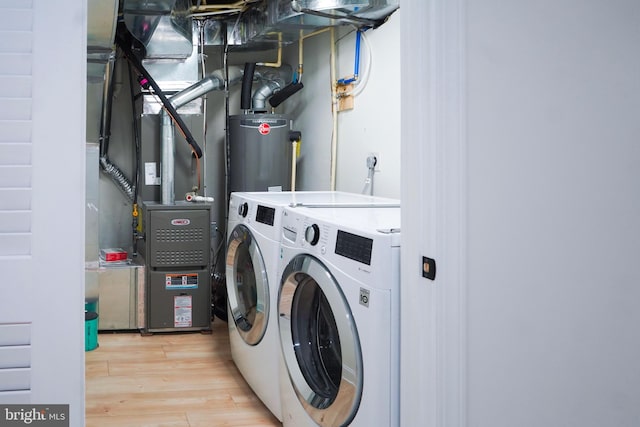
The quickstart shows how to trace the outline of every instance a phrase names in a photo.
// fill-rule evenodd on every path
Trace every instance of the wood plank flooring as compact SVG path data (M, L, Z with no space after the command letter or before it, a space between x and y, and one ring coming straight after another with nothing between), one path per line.
M98 337L99 348L86 353L86 427L93 427L257 427L281 427L280 423L253 393L233 363L229 346L227 324L217 318L213 323L213 333L209 335L197 333L159 334L143 337L138 332L124 333L100 333Z

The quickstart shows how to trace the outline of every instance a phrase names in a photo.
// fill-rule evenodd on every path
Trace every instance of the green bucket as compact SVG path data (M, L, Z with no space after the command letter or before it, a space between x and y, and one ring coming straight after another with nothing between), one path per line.
M85 311L85 351L90 351L95 349L98 345L98 314L95 312Z
M85 311L88 312L96 312L97 314L97 300L93 299L94 300L86 300L85 303Z

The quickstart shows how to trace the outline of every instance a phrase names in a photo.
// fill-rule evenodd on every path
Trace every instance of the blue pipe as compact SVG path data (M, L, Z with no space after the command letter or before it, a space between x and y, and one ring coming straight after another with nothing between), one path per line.
M353 77L346 79L342 79L338 80L338 84L346 85L354 82L358 79L360 62L360 53L361 37L362 31L358 29L356 33L355 49L354 72Z
M360 55L361 33L362 35L361 30L357 30L356 36L355 53L354 74L354 78L357 79L359 74L360 59Z

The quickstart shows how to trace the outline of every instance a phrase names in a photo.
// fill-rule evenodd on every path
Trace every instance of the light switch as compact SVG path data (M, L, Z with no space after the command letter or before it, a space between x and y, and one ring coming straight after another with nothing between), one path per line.
M431 280L435 280L436 270L436 264L435 260L430 258L426 257L423 256L422 261L422 276L426 278Z

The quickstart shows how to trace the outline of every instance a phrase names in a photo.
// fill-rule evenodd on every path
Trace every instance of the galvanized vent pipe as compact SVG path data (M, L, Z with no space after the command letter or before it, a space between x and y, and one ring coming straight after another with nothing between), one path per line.
M163 204L171 205L175 204L175 133L173 121L165 109L161 109L161 152L162 160L161 183L161 195ZM254 78L267 81L256 93L252 100L255 109L257 104L264 108L265 100L292 81L292 69L290 65L284 65L279 68L264 66L256 66ZM176 110L210 91L224 89L224 70L216 70L202 80L170 97L169 102ZM242 80L244 72L243 68L239 66L228 66L228 86L234 85Z
M175 133L173 121L165 109L161 109L161 120L161 196L163 204L171 205L175 204ZM176 110L210 91L224 89L224 70L216 70L202 80L172 96L169 101ZM240 67L234 66L229 68L228 80L230 85L234 84L241 80L243 72Z
M292 66L285 64L278 68L273 68L266 66L260 66L256 67L255 76L260 80L265 82L255 90L252 99L252 109L256 112L262 112L267 111L266 100L278 91L282 89L292 81Z

